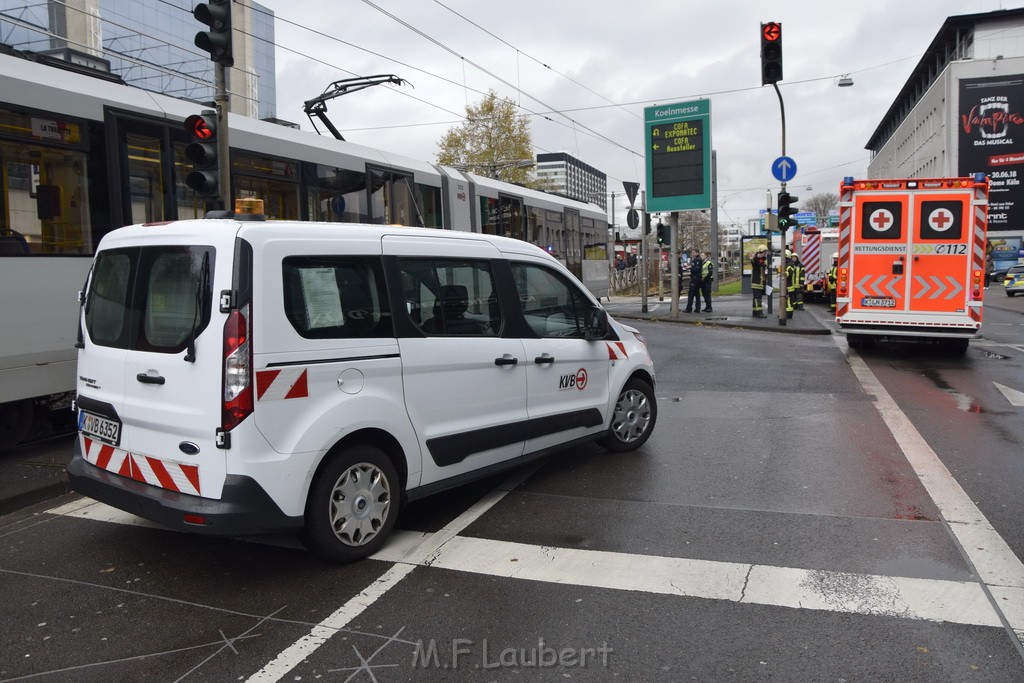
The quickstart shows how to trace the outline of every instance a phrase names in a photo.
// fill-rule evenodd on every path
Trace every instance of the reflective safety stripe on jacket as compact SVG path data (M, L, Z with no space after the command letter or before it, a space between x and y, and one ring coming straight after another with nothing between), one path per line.
M701 269L701 276L702 280L707 281L711 279L713 275L713 262L709 259L703 262Z

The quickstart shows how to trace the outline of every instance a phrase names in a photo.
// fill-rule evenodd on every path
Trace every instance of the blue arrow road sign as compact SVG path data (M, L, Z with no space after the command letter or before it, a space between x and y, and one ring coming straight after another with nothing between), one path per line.
M796 162L791 158L787 156L780 156L772 163L772 173L775 178L782 182L787 182L796 176L797 168Z

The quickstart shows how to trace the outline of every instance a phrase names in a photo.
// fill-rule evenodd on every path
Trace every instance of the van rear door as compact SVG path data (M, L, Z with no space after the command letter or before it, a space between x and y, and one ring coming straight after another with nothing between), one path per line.
M116 409L119 435L113 450L91 455L83 448L87 460L100 467L166 490L212 498L220 497L225 475L225 455L214 443L221 413L222 322L213 298L220 280L225 280L221 288L229 288L232 248L217 249L197 235L174 237L153 235L134 241L138 246L118 247L100 253L86 309L87 348L81 353L83 371L97 375L102 386L110 387L97 395L98 400L108 399ZM112 315L102 313L100 278L106 275L108 261L117 273L128 272L127 282L120 302L125 311L115 337ZM87 382L79 380L80 395L93 399ZM91 402L80 397L79 404L87 416ZM85 416L81 425L84 434L92 425Z

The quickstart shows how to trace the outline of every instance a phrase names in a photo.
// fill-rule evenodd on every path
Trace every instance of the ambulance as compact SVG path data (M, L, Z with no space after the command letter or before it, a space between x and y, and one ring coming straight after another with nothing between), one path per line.
M983 173L969 177L922 179L855 180L847 176L841 183L839 195L840 224L839 231L836 320L852 348L866 347L879 338L908 338L936 342L955 355L963 355L970 339L977 337L982 324L989 183Z

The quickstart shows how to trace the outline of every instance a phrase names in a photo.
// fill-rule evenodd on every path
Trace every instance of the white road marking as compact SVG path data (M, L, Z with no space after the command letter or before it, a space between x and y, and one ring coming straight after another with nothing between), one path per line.
M872 575L633 554L541 546L459 536L441 549L432 566L499 577L720 600L763 605L998 627L1003 625L979 583Z
M972 565L992 596L996 608L1018 636L1024 633L1024 608L1020 607L1024 593L1024 565L967 494L857 353L846 353L847 360L866 393L874 397L876 408ZM834 337L838 347L845 348L845 342Z
M407 567L425 566L509 578L773 606L998 627L1003 624L979 583L887 576L681 558L539 546L457 535L507 494L507 490L495 490L438 533L398 531L373 558ZM255 680L274 680L286 673L326 640L323 635L339 630L407 574L394 573L387 582L373 584L268 664ZM68 505L49 511L96 521L133 524L132 516L94 502L65 511ZM1004 612L1018 610L1024 620L1024 589L1004 588L997 599L1006 598Z
M1024 392L1012 388L996 382L992 382L995 386L1013 406L1018 407L1024 406Z

